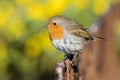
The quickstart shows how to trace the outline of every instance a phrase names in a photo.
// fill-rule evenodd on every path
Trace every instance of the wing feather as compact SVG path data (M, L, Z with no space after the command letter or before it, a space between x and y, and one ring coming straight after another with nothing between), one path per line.
M67 27L67 29L69 33L76 36L85 38L87 40L93 40L93 38L91 34L87 31L88 30L84 28L80 25L75 26L77 25L71 27Z

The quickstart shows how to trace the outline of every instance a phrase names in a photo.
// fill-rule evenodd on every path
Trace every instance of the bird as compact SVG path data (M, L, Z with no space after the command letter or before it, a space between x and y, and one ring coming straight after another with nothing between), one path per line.
M60 15L57 15L52 17L48 20L47 24L48 30L48 31L51 42L56 49L64 53L65 54L65 58L69 58L67 59L72 60L74 56L75 55L82 52L82 50L87 43L95 39L96 38L103 39L99 37L96 37L90 34L90 33L86 28L85 30L84 26L77 22L71 19Z

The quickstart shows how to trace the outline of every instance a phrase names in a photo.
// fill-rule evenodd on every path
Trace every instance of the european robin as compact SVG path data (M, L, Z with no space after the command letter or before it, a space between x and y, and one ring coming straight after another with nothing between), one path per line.
M63 52L64 52L65 56L68 58L72 60L73 57L71 59L71 55L73 56L77 53L80 53L85 45L89 42L93 40L94 40L94 36L91 35L82 25L75 21L71 19L61 16L56 16L52 17L49 19L47 24L50 38L52 44L59 50Z

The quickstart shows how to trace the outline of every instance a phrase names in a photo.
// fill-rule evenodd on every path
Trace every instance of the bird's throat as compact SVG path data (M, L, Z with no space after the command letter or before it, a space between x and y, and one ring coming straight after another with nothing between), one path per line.
M49 25L49 30L51 38L55 40L61 39L63 36L63 28L60 26L55 26Z

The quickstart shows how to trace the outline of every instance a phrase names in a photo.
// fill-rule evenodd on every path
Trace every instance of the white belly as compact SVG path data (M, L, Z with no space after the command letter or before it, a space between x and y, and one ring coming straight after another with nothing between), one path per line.
M84 38L80 37L76 37L76 36L71 35L69 36L62 38L64 39L56 40L52 40L53 45L58 49L66 54L73 54L77 52L80 52L86 43L85 42Z

